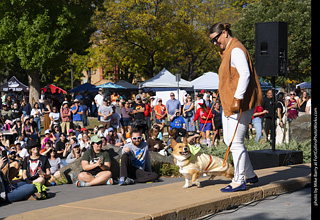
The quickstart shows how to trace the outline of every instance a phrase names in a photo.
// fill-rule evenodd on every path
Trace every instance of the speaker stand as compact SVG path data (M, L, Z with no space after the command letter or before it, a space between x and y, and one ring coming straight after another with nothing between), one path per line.
M254 170L267 168L280 166L284 166L296 164L302 164L303 162L303 152L301 151L278 150L273 151L272 149L267 149L265 150L248 151L249 156Z

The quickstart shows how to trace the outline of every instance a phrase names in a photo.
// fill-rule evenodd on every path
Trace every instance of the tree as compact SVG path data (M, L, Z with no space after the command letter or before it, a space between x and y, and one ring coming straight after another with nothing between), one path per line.
M238 18L242 2L227 0L228 1L214 0L197 1L191 0L142 0L138 1L132 0L106 0L104 4L105 10L96 13L94 20L94 25L96 25L98 30L93 36L93 41L96 46L90 49L95 51L95 56L101 61L100 66L112 66L116 65L128 74L128 78L132 79L134 74L136 78L148 78L152 77L164 67L168 69L173 73L181 73L184 78L191 80L203 73L207 71L217 71L220 57L209 42L208 33L208 28L216 21L233 22ZM233 3L237 6L232 7Z
M243 9L241 16L237 23L234 26L236 35L239 39L247 48L252 58L254 58L255 48L255 23L260 22L280 21L288 23L288 77L287 81L284 77L277 77L277 84L282 84L283 86L285 82L292 82L296 83L310 80L311 74L311 0L260 0L260 1L250 4Z
M80 54L84 52L84 50L90 46L89 41L91 34L95 31L90 25L90 21L92 16L102 3L102 0L57 0L53 1L41 0L4 0L0 2L0 63L5 63L9 65L11 63L18 63L28 79L30 90L30 94L29 99L32 104L32 100L38 100L40 88L40 77L48 75L55 75L61 66L65 65L68 59L71 50Z

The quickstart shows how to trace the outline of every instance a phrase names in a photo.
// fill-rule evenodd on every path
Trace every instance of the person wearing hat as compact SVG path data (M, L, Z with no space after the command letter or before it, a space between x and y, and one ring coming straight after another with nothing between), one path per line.
M167 112L166 114L166 109L165 105L162 104L162 99L160 98L158 99L158 103L154 108L155 115L155 119L156 125L157 123L160 127L161 133L163 133L163 131L165 123L165 119Z
M83 119L82 117L83 113L83 109L80 104L80 101L77 99L74 100L74 105L71 109L71 111L73 115L73 122L74 126L80 125L78 126L84 127L83 123Z
M98 114L100 117L100 122L109 129L111 121L111 116L113 113L112 107L111 105L111 101L109 99L105 98L103 101L103 105L100 106L98 110Z
M11 120L13 119L13 115L11 110L7 108L9 107L7 105L6 103L2 103L2 109L0 115L1 113L1 117L3 122L7 120Z
M212 111L211 113L209 107L207 107L204 100L202 98L198 103L200 106L200 108L196 111L195 116L192 122L191 121L191 125L194 125L194 122L200 118L200 129L203 141L203 144L205 144L209 146L210 148L211 144L210 136L210 132L212 129L212 117L213 119Z
M111 162L109 154L106 150L102 150L102 140L96 135L91 138L92 146L90 150L85 151L81 159L82 170L78 176L78 180L76 183L77 187L83 187L108 184L106 183L108 182L112 184L112 180L111 178L112 174L110 170Z
M45 184L45 180L50 178L51 174L50 171L50 167L51 167L47 157L45 156L40 155L40 144L34 140L33 139L29 139L27 143L28 150L29 156L25 158L23 163L22 170L22 178L25 182L30 183L36 183Z
M171 124L170 125L170 130L174 128L176 128L178 130L179 134L179 136L184 137L186 136L186 126L185 121L181 115L180 114L180 110L178 109L176 109L174 114L170 117Z
M64 133L68 132L66 133L69 135L68 129L69 130L70 128L71 118L71 114L72 114L68 104L68 101L64 101L60 110L61 120L61 132Z

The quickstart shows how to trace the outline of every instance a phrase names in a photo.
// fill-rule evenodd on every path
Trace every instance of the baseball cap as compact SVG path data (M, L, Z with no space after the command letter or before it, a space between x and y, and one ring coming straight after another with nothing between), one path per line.
M93 143L97 143L101 141L102 140L98 135L94 135L91 139L92 144Z
M201 98L198 102L199 105L203 105L204 104L204 100L202 99Z

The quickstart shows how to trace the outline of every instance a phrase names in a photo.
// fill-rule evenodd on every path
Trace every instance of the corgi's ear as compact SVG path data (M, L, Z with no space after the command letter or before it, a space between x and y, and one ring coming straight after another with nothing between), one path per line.
M172 137L171 140L171 145L173 149L177 144L177 143Z

